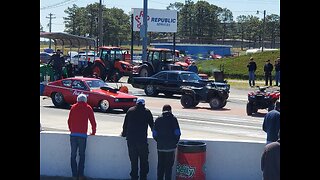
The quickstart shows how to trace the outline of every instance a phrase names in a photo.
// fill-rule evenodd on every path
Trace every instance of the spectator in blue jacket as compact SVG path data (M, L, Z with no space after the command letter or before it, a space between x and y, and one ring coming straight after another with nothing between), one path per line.
M181 134L179 124L176 117L172 114L172 110L170 105L167 104L163 106L162 113L155 121L155 124L152 133L153 137L157 143L158 160L157 171L157 180L163 180L164 177L167 180L171 180L172 172L172 167L174 163L175 157L175 151L177 147L177 143L179 142Z
M189 71L193 72L198 73L198 67L196 65L194 61L190 64L192 65L189 65L188 70Z
M248 70L249 74L249 86L251 87L255 86L255 72L257 68L256 62L254 61L253 57L250 57L250 60L248 64L247 65Z
M280 129L280 101L277 101L275 104L275 108L267 113L264 118L262 129L267 133L267 140L266 144L277 141L278 139L278 133Z

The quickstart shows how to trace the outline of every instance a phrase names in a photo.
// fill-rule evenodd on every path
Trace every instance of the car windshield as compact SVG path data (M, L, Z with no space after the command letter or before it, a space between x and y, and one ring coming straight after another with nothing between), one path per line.
M105 87L109 86L103 81L98 79L96 80L86 80L86 83L89 85L90 89L96 89L101 87Z
M201 78L195 73L182 73L180 76L182 80L190 81L194 81L201 80Z

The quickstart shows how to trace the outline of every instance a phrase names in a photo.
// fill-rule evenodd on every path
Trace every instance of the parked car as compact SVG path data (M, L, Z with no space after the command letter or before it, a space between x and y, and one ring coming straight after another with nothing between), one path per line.
M225 82L216 82L211 80L203 79L197 74L193 72L180 70L174 71L176 70L168 70L166 71L161 71L149 77L129 77L128 81L133 87L137 88L144 89L145 94L148 96L156 96L160 93L164 93L168 97L172 96L175 94L182 94L182 87L184 86L203 87L209 84L214 87L218 89L222 89L229 93L230 85Z
M131 107L135 105L137 98L136 96L121 92L116 88L110 86L100 79L92 78L74 77L76 78L67 78L48 83L44 89L43 95L46 96L51 97L53 104L57 107L63 107L76 103L77 96L82 93L88 97L87 103L93 107L98 108L103 112L106 112L112 109L121 109L125 112Z

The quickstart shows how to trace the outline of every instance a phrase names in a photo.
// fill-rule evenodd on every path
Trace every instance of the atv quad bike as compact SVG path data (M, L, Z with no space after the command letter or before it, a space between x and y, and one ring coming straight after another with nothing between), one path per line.
M257 113L259 109L268 109L268 111L274 109L275 102L280 98L280 90L273 89L270 87L261 87L257 86L258 88L259 89L248 93L248 101L246 107L247 116L248 115L252 115L253 113Z
M225 83L224 87L223 85L222 87L220 82L218 87L215 83L216 82L211 82L206 85L207 86L200 87L188 86L182 87L182 92L183 92L180 100L181 104L184 108L193 108L197 106L200 102L207 103L209 103L211 109L218 109L222 108L226 105L229 94L230 85L226 83Z

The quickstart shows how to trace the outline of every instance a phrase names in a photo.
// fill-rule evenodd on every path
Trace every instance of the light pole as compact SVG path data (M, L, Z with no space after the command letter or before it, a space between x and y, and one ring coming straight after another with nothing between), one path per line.
M265 24L266 10L262 11L264 12L263 15L263 20L262 35L262 50L261 50L263 53L264 49L264 43L265 29ZM259 11L257 11L257 14L259 14Z
M102 28L103 30L102 13L102 0L100 0L99 7L98 22L98 28L99 36L98 41L99 39L98 45L101 46L103 45L103 35Z
M146 61L147 57L147 43L148 39L147 34L147 17L148 1L146 0L144 0L143 7L143 24L140 30L140 36L141 34L143 39L142 43L143 47L142 52L142 61Z

